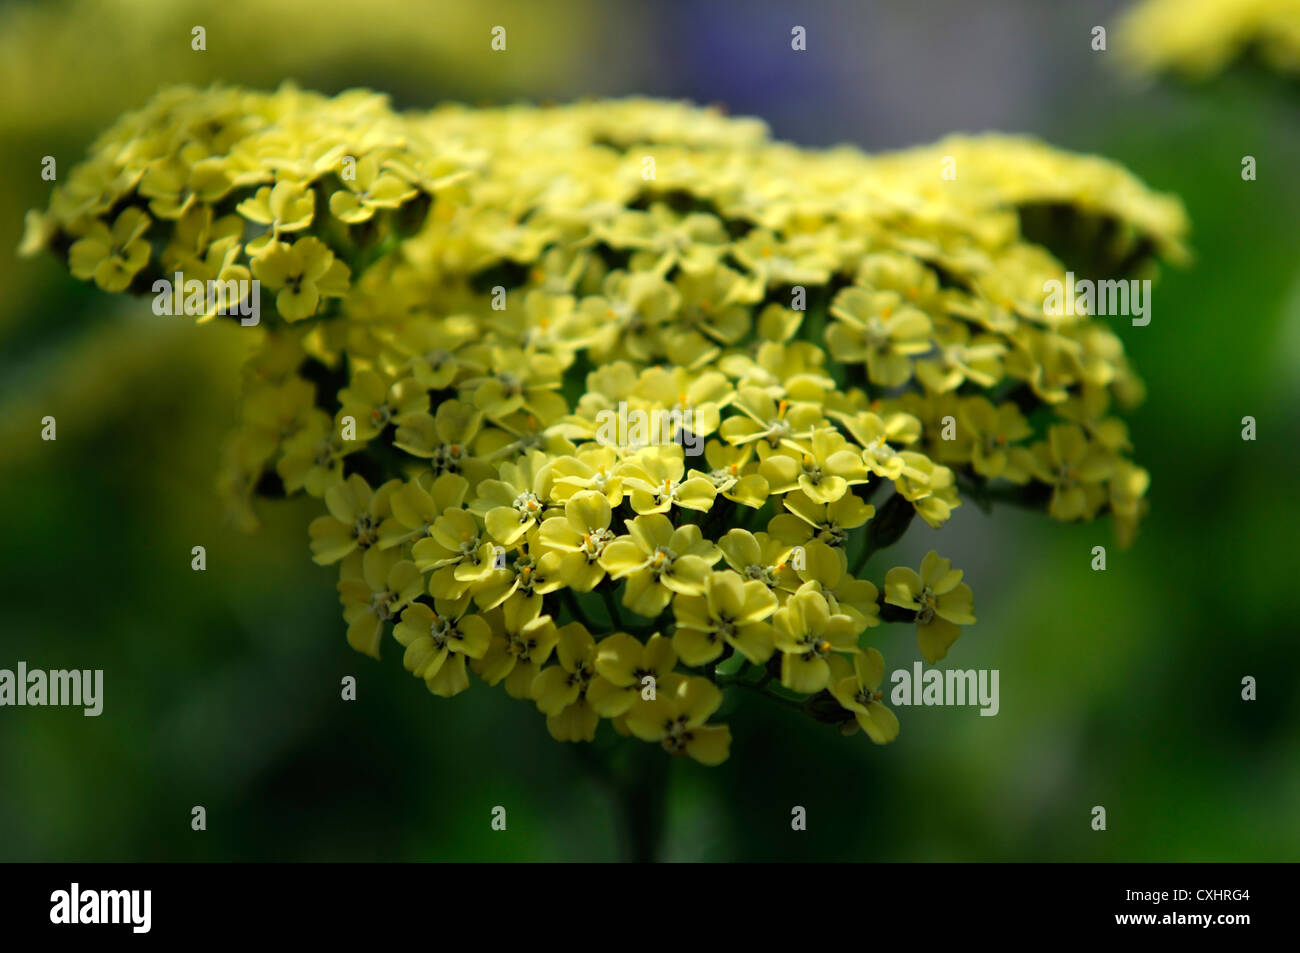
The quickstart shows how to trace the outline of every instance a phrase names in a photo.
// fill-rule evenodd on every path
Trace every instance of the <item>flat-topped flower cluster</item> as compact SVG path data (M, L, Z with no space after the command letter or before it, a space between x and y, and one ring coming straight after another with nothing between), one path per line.
M940 555L878 573L872 557L898 540L915 518L937 530L966 499L1032 505L1065 522L1109 513L1123 542L1134 534L1149 477L1131 458L1126 426L1111 413L1142 396L1116 333L1095 318L1046 313L1042 287L1065 270L1046 242L1052 227L1091 236L1092 259L1121 273L1181 252L1182 208L1103 159L1066 155L1029 140L984 136L876 158L846 147L817 153L770 141L762 124L680 104L641 100L393 114L382 96L356 91L331 99L287 87L271 94L228 89L171 89L106 132L42 213L31 213L24 250L49 248L105 290L147 293L153 279L178 271L201 280L255 278L274 295L254 329L238 426L225 447L219 483L234 516L253 527L252 498L306 492L327 510L309 526L313 559L336 567L349 643L374 656L390 636L403 646L405 666L439 696L458 695L476 679L536 704L557 740L592 740L599 723L712 765L728 756L730 729L711 721L730 686L768 695L821 721L883 744L899 732L880 691L889 623L914 626L920 655L935 663L974 620L971 589ZM618 443L603 421L641 411L689 423L668 441Z

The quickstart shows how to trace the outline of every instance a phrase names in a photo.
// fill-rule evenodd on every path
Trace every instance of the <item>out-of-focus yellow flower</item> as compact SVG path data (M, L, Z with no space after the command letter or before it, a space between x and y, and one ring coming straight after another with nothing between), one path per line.
M1293 76L1300 73L1300 0L1143 0L1125 13L1118 32L1118 44L1124 57L1139 70L1150 73L1172 71L1193 79L1202 79L1222 71L1247 54L1254 54L1270 69Z
M271 290L276 292L276 308L286 321L293 322L315 315L324 298L341 297L346 294L348 283L348 269L344 263L337 260L328 247L314 237L298 239L291 245L277 242L267 247L263 253L252 260L252 273Z
M69 250L69 268L74 275L83 279L93 278L96 284L104 290L114 292L126 290L135 276L148 262L150 251L149 243L142 237L150 226L149 216L136 207L123 210L110 227L101 222L95 222L86 235L74 243Z

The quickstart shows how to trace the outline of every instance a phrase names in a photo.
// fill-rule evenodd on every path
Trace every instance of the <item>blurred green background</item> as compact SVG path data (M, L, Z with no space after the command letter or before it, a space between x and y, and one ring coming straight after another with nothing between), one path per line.
M1196 263L1157 284L1149 327L1116 326L1150 391L1130 423L1138 460L1152 472L1151 511L1134 549L1118 551L1107 523L1067 527L1021 511L962 509L940 539L922 525L870 570L915 560L934 544L968 573L979 616L944 664L1000 670L1001 713L988 719L971 709L900 709L901 739L883 749L795 718L759 697L729 701L733 756L719 769L672 761L660 858L675 860L1295 860L1300 853L1300 695L1295 665L1300 452L1300 114L1282 81L1237 73L1197 88L1131 83L1114 53L1090 50L1091 26L1114 26L1120 3L830 2L796 14L788 3L494 3L46 0L0 4L0 247L16 248L25 210L48 200L40 157L55 154L63 175L102 127L168 82L222 80L268 87L287 77L330 93L357 84L391 92L399 106L647 93L713 102L769 120L777 136L813 146L849 140L871 149L903 147L956 131L1029 131L1056 145L1110 156L1188 204ZM86 719L78 709L0 709L0 860L606 860L628 856L627 834L610 792L571 747L552 742L537 711L481 686L446 702L404 672L393 642L379 664L348 649L330 571L308 561L306 525L318 505L309 499L262 506L263 529L248 537L223 524L212 485L221 437L232 423L241 343L237 329L195 328L75 282L50 258L24 262L5 251L0 267L0 667L103 668L105 714ZM891 670L915 657L913 629L893 625L881 643ZM508 54L489 53L489 30L507 25ZM208 52L189 50L189 27L208 25ZM791 25L808 28L807 53L789 51ZM40 441L40 418L58 418L58 442ZM808 808L808 831L790 831L791 806ZM1108 571L1089 570L1095 544L1108 546ZM207 547L208 571L190 571L190 548ZM358 701L340 701L342 676L358 678ZM508 831L489 829L492 806L508 808ZM1258 181L1241 181L1241 156L1257 157ZM208 831L191 831L191 806L207 808ZM1258 679L1258 701L1240 701L1244 675ZM1258 419L1258 440L1241 441L1244 415ZM1091 830L1092 806L1106 807L1108 830Z

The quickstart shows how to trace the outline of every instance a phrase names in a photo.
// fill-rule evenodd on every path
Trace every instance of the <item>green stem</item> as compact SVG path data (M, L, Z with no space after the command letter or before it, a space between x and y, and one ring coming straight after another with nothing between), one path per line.
M804 703L769 692L766 687L766 681L759 683L752 683L738 679L719 683L725 687L736 686L758 694L799 713L804 711Z
M862 550L850 571L855 577L861 572L872 555L882 549L894 544L905 532L915 515L915 509L912 503L896 492L886 502L867 525L867 531Z
M670 757L656 745L638 744L632 747L632 758L625 771L615 780L615 788L631 861L638 863L650 863L658 860L666 815L666 795Z
M612 589L607 587L603 587L600 589L609 618L613 630L620 630L624 628L624 623L616 601Z
M562 599L570 614L572 619L582 624L589 631L593 631L593 625L578 602L576 597L572 589L566 587L562 590Z
M645 743L602 745L603 738L595 742L567 745L580 765L609 798L612 803L615 821L628 859L637 862L654 862L658 857L666 813L666 792L670 757L658 746Z

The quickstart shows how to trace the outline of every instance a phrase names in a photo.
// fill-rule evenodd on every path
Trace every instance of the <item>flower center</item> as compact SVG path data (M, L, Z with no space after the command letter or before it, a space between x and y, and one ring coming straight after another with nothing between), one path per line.
M663 575L670 575L673 562L676 558L676 554L667 547L659 547L650 555L649 567L656 580Z
M766 438L771 446L775 447L779 445L781 439L790 435L792 431L790 422L782 417L778 417L769 421Z
M373 594L371 606L373 613L384 621L389 621L392 617L392 613L391 608L393 601L397 598L395 593L387 592Z
M804 655L805 659L822 658L828 655L831 649L831 644L828 640L816 637L809 634L804 637L803 642L806 647Z
M883 693L877 691L873 691L865 687L861 687L854 697L856 702L865 707L877 702L883 697Z
M430 637L436 647L443 648L449 640L461 637L453 622L435 615L430 625Z
M821 541L833 547L839 547L843 545L847 538L847 532L831 522L827 522L820 526L817 538Z
M812 455L805 453L802 460L802 472L815 484L820 484L822 477L822 470Z
M865 323L863 334L866 343L873 349L884 348L889 342L889 333L879 316L871 316Z
M316 467L327 468L333 463L333 446L331 440L326 439L318 443L316 447L313 459Z
M936 607L936 598L928 586L925 586L917 596L917 600L921 607L916 613L916 623L923 625L931 623L935 617Z
M687 727L687 715L680 715L665 724L665 735L662 741L663 748L671 754L678 755L685 753L687 744L693 739L693 735Z
M514 508L519 512L521 522L537 518L541 511L541 504L535 495L530 491L524 491L517 496L513 504Z
M584 535L583 539L582 550L589 562L594 562L599 556L608 542L615 537L613 532L604 528L597 528Z
M378 539L377 527L373 518L368 514L361 514L356 519L353 532L358 544L362 549L366 549L373 545Z
M448 472L457 473L464 454L461 444L441 444L435 451L432 460L432 465L436 473Z

